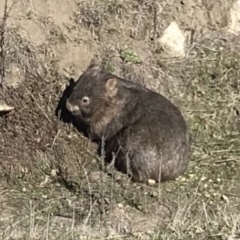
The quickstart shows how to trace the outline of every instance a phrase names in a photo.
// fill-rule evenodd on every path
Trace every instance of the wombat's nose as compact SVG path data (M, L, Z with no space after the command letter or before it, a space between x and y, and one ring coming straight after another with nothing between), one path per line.
M76 105L72 105L69 101L68 99L66 102L66 107L68 110L68 111L72 113L76 111L79 111L79 107Z

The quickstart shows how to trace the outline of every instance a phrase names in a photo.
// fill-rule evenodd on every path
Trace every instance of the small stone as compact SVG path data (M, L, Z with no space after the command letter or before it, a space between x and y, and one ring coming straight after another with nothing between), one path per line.
M156 184L156 181L152 179L148 179L148 185L152 186Z
M175 21L174 21L170 23L170 24L164 31L162 36L159 40L159 44L165 49L168 51L169 55L173 56L174 57L184 57L185 55L184 44L185 46L185 37L183 33L180 29L178 25Z
M149 195L152 197L157 197L158 195L158 193L157 192L153 192Z
M202 176L200 180L203 181L205 181L207 178L204 176Z
M228 203L229 201L228 197L224 195L222 195L222 199L226 202Z
M229 21L230 23L228 27L228 30L226 30L230 33L238 35L240 32L240 0L239 0L235 2L232 7L230 11L230 21Z
M7 105L5 102L1 101L0 102L0 112L6 112L6 113L11 111L15 108L14 107Z
M123 208L123 204L122 203L118 203L117 206L118 208L122 209Z
M55 169L52 169L51 172L51 176L53 176L53 177L57 176L57 172L59 172Z
M185 183L186 179L185 177L181 177L180 179L183 183L184 181Z

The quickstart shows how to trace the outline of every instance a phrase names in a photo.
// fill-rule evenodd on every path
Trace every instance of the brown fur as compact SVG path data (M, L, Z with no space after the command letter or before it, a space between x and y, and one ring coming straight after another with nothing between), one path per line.
M87 123L91 135L98 139L105 138L105 143L106 161L111 161L113 152L115 155L115 167L120 171L126 172L132 176L135 181L143 182L152 179L156 181L164 181L174 179L183 173L186 169L189 161L190 148L189 138L186 123L180 112L170 101L160 94L153 92L139 84L135 84L110 73L100 66L96 61L92 61L89 67L79 78L67 102L66 106L69 111L78 118ZM84 103L84 96L86 101Z

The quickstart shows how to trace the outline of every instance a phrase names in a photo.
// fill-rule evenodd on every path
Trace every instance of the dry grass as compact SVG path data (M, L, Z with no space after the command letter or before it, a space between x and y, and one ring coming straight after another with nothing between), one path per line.
M162 31L157 27L153 12L162 8L151 1L135 1L123 4L119 1L97 1L97 4L86 2L80 4L69 30L70 38L73 31L90 31L94 40L88 43L90 48L94 48L109 70L161 92L173 100L181 109L188 123L193 139L191 161L187 172L177 181L166 183L156 187L151 187L130 182L125 176L115 172L111 167L102 169L101 159L95 155L95 147L69 124L61 122L55 115L55 110L67 80L59 71L58 63L53 50L56 45L65 43L68 38L56 27L46 43L37 47L24 36L18 28L5 27L3 48L5 52L4 64L6 71L6 82L14 77L12 67L18 68L22 77L15 88L2 88L0 92L7 104L14 106L15 110L8 116L0 117L0 175L1 179L0 198L0 233L3 239L152 239L156 240L191 239L240 239L239 219L240 178L239 163L239 113L240 45L237 40L220 32L214 32L195 37L187 46L188 56L183 60L166 58L157 50L155 38Z

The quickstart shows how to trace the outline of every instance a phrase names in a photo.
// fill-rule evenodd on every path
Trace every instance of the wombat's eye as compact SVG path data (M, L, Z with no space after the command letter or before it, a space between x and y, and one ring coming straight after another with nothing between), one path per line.
M90 100L86 95L85 97L83 97L81 101L82 101L83 104L87 104L91 101Z

